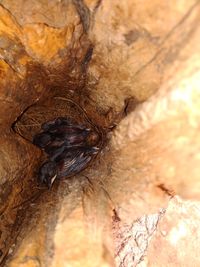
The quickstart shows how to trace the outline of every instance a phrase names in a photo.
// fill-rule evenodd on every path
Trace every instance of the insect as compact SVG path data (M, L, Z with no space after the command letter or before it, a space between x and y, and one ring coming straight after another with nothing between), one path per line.
M99 134L95 129L86 127L85 125L79 124L72 119L67 117L59 117L55 119L47 122L46 122L41 125L42 132L35 135L33 139L33 143L44 151L48 156L48 160L42 164L39 170L38 177L38 182L44 184L50 189L56 178L70 177L78 173L87 167L88 164L92 159L99 151L98 143L100 139Z

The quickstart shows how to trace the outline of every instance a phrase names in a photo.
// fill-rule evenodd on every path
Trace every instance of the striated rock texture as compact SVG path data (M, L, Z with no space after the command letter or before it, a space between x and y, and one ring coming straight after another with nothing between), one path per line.
M200 261L198 255L199 253L197 248L200 241L200 236L197 227L200 217L199 209L200 207L199 203L195 202L187 201L183 201L179 198L176 198L169 202L169 206L165 215L158 226L157 232L151 241L146 257L148 262L147 266L170 266L168 267L177 266L190 266L191 264L194 266L200 266Z
M157 1L116 0L106 1L101 0L27 1L1 0L0 5L0 142L0 261L2 266L14 267L59 266L83 266L87 267L104 266L130 267L135 266L199 266L199 210L200 182L199 177L200 155L200 137L199 133L200 107L200 56L199 52L200 34L200 0ZM58 181L50 191L37 185L37 170L45 156L31 142L32 136L39 131L41 123L57 116L72 116L82 123L88 123L83 113L73 102L81 106L95 125L100 126L106 135L104 147L96 159L86 170L70 179Z

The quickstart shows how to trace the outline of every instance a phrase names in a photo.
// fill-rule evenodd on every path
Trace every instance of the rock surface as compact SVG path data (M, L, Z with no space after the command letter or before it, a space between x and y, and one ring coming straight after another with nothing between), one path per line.
M0 142L0 194L1 208L0 215L0 258L2 266L14 267L51 266L71 266L75 267L116 266L124 267L135 266L199 266L198 252L199 242L199 207L200 185L199 175L200 155L199 119L200 93L199 87L200 73L200 57L199 53L200 33L200 2L196 0L160 1L113 0L109 1L94 0L52 1L24 1L2 0L0 7L0 120L1 129ZM36 183L37 169L44 155L29 142L34 132L39 129L40 123L56 115L68 113L78 118L83 115L71 105L55 101L54 96L71 99L83 107L95 123L106 129L114 129L107 135L106 146L88 169L73 178L56 183L51 191L39 188ZM23 127L27 127L26 136L23 135Z

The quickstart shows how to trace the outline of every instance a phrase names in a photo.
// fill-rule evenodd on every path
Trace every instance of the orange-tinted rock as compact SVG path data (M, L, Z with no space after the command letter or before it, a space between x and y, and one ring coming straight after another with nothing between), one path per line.
M167 266L171 267L180 266L200 266L199 252L199 248L198 244L200 243L199 227L200 213L199 207L200 203L196 202L184 201L177 197L169 202L169 207L168 207L164 217L160 221L157 230L155 234L150 242L149 247L147 251L147 266L153 267L162 266Z
M199 173L199 126L200 112L199 81L200 77L199 36L199 1L143 1L128 0L98 1L93 0L53 1L23 1L3 0L0 7L0 118L1 130L0 177L1 222L0 257L8 267L33 266L114 266L114 256L118 266L131 266L133 255L135 265L142 266L183 266L190 257L193 266L198 266L198 236L192 239L194 233L198 235L198 211L192 203L170 198L178 194L184 199L199 201L200 190ZM108 134L105 147L88 169L69 180L55 183L51 191L39 188L36 183L38 167L45 156L30 143L33 134L40 130L40 124L49 118L61 115L70 115L88 124L84 109L94 123L114 131ZM189 238L194 241L183 254L176 246L185 247ZM158 220L165 237L157 232L154 238ZM167 208L167 212L161 220L160 209ZM66 101L70 99L84 108L80 111L77 105ZM135 249L134 256L130 250Z

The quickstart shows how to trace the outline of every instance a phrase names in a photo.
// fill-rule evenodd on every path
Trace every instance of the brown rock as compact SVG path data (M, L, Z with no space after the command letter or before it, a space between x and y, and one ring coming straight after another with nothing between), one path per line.
M0 264L11 267L19 266L115 266L177 266L198 266L199 219L198 204L200 193L199 168L200 164L199 130L200 107L199 82L200 78L199 35L199 1L139 1L132 0L120 1L77 0L69 1L21 1L3 0L0 7L0 121L1 128L0 143L0 199L1 203L0 234ZM87 117L102 130L102 134L105 138L102 151L87 169L71 179L56 182L51 191L38 187L36 181L38 168L45 157L31 142L33 135L39 131L41 123L59 116L70 116L81 123L90 124ZM167 208L166 214L162 211ZM160 230L156 231L158 225Z
M147 258L148 262L147 266L151 266L155 267L159 266L167 266L171 267L178 266L200 266L199 253L199 249L198 245L200 242L199 229L198 231L199 225L200 214L199 207L199 202L182 201L180 198L177 197L170 201L170 202L165 215L161 220L158 226L157 231L150 243L147 253Z

